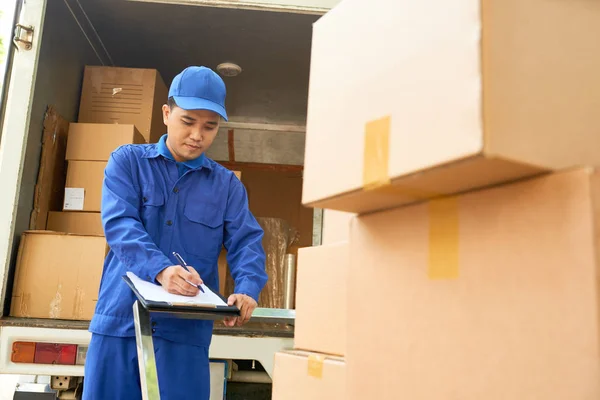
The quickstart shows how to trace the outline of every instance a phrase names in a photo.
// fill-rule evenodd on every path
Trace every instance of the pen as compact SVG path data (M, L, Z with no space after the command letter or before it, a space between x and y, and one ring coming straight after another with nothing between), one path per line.
M187 264L183 258L181 257L179 253L175 252L173 252L173 254L183 268L190 272L188 268L187 269ZM201 285L197 285L193 283L186 280L186 282L196 287L202 291L204 294L204 291Z

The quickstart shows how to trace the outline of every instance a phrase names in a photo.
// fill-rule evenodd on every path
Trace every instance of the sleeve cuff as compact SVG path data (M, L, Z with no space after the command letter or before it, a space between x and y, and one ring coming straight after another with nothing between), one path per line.
M157 284L160 284L157 279L157 275L161 272L168 267L172 265L172 263L167 259L166 261L160 262L154 265L149 267L147 270L147 276L144 277L144 279Z
M254 283L248 282L243 282L238 285L236 285L234 292L234 294L243 294L248 296L252 298L258 303L258 299L260 291L258 287Z

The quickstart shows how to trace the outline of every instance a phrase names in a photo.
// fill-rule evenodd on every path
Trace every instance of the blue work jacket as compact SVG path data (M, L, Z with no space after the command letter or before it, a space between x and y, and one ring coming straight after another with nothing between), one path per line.
M121 277L129 270L143 279L156 283L156 275L166 267L179 264L171 253L178 252L190 266L196 269L206 285L218 292L219 287L218 258L223 245L227 250L227 258L235 285L234 292L248 295L256 300L267 280L265 268L265 253L262 246L263 230L249 210L246 189L234 173L205 156L184 165L173 160L165 145L166 134L157 144L123 145L112 153L107 165L103 185L101 214L106 239L110 249L105 260L96 309L89 328L92 333L124 337L135 336L132 307L136 297ZM213 321L176 319L159 315L152 315L153 333L167 340L201 346L210 346Z

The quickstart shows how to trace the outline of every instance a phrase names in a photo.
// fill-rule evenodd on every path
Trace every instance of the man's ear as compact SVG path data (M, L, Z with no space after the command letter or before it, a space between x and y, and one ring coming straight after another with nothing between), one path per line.
M170 113L170 107L166 104L165 103L162 107L163 117L163 121L166 126L168 125L168 121Z

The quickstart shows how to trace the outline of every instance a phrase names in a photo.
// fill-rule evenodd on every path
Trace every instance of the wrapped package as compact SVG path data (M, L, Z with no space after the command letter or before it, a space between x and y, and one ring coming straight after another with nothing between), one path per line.
M298 239L298 230L290 225L286 220L278 218L266 218L256 217L258 222L264 230L263 245L266 255L266 269L268 276L268 281L261 293L259 297L258 306L266 308L284 308L285 286L284 278L285 276L285 261L288 250ZM230 272L228 271L225 291L226 295L233 293L234 289L234 283Z

